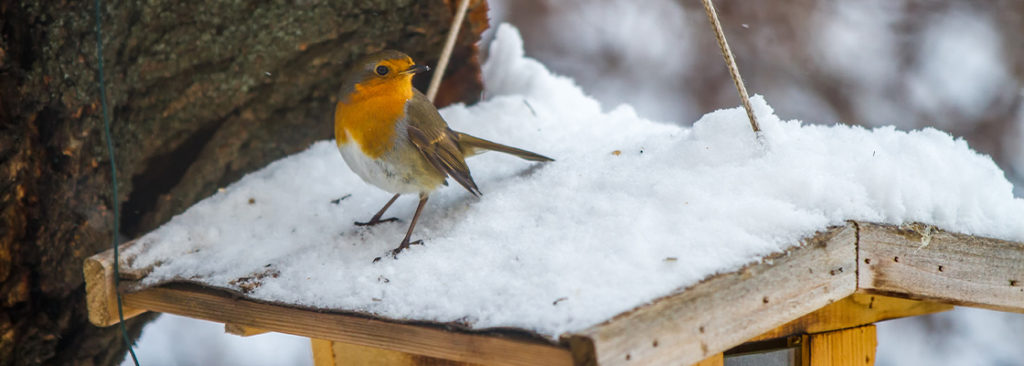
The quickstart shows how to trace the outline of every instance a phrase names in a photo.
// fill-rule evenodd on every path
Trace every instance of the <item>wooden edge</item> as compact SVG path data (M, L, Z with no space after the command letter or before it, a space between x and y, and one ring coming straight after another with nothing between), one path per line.
M954 309L952 305L911 300L886 296L856 293L783 325L749 340L753 342L784 337L801 334L811 334L861 326L870 324L885 320L940 312Z
M718 353L698 362L693 364L692 366L724 366L724 357L723 353Z
M1003 311L1024 312L1024 243L1020 243L948 232L923 224L913 224L898 226L858 223L859 229L858 292L986 308Z
M568 344L573 362L574 365L587 366L593 366L597 365L596 353L592 339L586 336L571 335L569 336L563 336L563 343Z
M243 337L247 337L267 333L271 331L259 328L251 327L233 323L225 323L224 326L225 333L226 333Z
M326 340L313 340L314 364L335 366L346 365L379 365L402 366L470 366L475 364L442 359L390 350Z
M113 266L113 250L111 249L88 258L84 261L83 272L86 288L86 299L89 319L95 326L104 327L119 323L117 304L117 291L114 279ZM143 313L145 309L134 308L123 304L122 309L125 320ZM121 249L131 246L133 242L122 244Z
M804 334L805 335L795 336L791 337L791 342L797 342L799 346L799 356L800 360L799 365L804 366L809 366L811 362L810 357L810 335Z
M312 338L310 339L314 366L335 366L335 357L332 346L333 342L328 340Z
M538 340L449 330L438 326L406 324L344 314L320 312L257 302L236 297L228 293L192 286L163 286L123 295L125 305L133 308L177 314L188 317L232 324L319 339L377 348L455 361L496 365L571 365L570 349Z
M851 224L823 231L800 246L748 266L739 271L715 276L681 292L658 300L583 331L566 336L575 360L579 364L623 365L628 364L692 364L719 353L852 294L856 288L856 228Z

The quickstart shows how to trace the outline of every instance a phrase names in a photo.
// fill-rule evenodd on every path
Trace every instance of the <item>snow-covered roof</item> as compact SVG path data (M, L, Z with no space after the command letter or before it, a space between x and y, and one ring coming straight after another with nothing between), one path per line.
M888 127L870 129L840 125L818 125L779 119L762 96L752 99L764 136L756 139L740 107L708 113L690 128L641 118L628 105L605 109L566 78L552 74L539 63L526 57L516 29L500 26L483 73L487 100L472 106L454 105L440 111L454 129L556 158L555 162L538 165L494 152L468 160L483 196L478 199L454 184L433 194L413 235L426 241L395 258L372 262L402 240L416 200L402 197L388 212L405 220L366 228L352 225L374 214L391 195L365 183L349 170L332 141L324 141L248 175L141 238L121 254L128 271L145 269L142 287L181 280L236 291L251 299L308 308L353 312L389 319L462 324L470 329L512 328L530 331L550 339L587 328L720 273L728 273L788 249L818 231L853 220L893 224L924 222L949 231L1024 242L1024 200L1013 197L1012 186L989 157L974 152L966 142L934 129L907 132Z

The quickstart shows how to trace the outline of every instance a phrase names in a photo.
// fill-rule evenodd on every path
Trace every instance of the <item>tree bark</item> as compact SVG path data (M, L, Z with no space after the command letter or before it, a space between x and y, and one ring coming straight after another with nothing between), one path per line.
M454 1L379 1L301 0L265 2L148 0L136 1L111 0L102 2L104 59L120 190L122 238L132 238L149 231L197 201L271 161L302 150L317 140L332 138L332 117L342 74L350 62L364 54L386 48L400 49L428 66L436 63L456 5ZM109 162L102 130L92 1L0 1L0 257L0 365L61 364L116 364L125 353L117 327L99 329L89 324L85 312L82 259L111 246L113 217ZM438 98L439 104L475 101L481 90L476 44L487 25L485 0L473 1ZM129 322L132 337L138 334L144 320ZM424 91L428 76L418 76L417 85Z

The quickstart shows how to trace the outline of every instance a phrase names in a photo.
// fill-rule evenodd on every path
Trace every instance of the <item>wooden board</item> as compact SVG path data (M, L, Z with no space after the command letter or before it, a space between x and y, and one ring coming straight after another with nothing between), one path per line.
M343 314L312 311L257 302L234 297L226 293L191 286L153 288L123 295L125 304L133 308L176 314L193 318L234 324L246 327L265 329L312 338L329 340L455 361L493 365L570 365L572 360L568 349L536 340L452 331L434 326L405 324Z
M678 294L664 298L568 337L577 364L623 365L672 364L693 364L852 294L856 288L856 231L851 224L821 233L803 245L788 252L748 266L740 271L713 277Z
M874 365L877 342L875 325L868 325L859 327L829 332L810 335L807 343L809 362L809 366L867 366Z
M85 279L87 295L86 297L89 319L94 325L104 327L119 323L117 307L116 289L113 270L113 250L111 249L86 259L83 265L83 274ZM134 308L127 306L122 306L124 319L127 319L144 313L147 309ZM130 247L133 242L121 245L122 249Z
M718 353L707 358L692 365L693 366L724 366L724 357L722 353Z
M401 366L471 366L479 364L466 363L401 352L326 340L315 339L311 340L315 366L374 366L378 365Z
M859 222L860 232L858 287L862 292L884 294L915 299L924 299L954 304L973 306L1005 311L1024 312L1024 244L946 232L926 225L917 224L898 227Z
M856 293L843 299L783 325L747 341L751 342L779 338L792 335L818 333L866 325L885 320L934 313L953 309L953 305L904 299L880 295L864 294Z

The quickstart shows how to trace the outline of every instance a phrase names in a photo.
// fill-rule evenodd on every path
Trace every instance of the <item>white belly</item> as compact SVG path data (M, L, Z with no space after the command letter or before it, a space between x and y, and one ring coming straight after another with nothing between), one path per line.
M405 169L386 162L390 159L373 160L363 154L356 142L350 140L348 143L339 144L339 149L343 158L352 171L361 177L364 181L388 192L399 194L427 192L432 191L436 186L428 188L416 183L416 178L409 169ZM390 150L384 155L393 154Z

